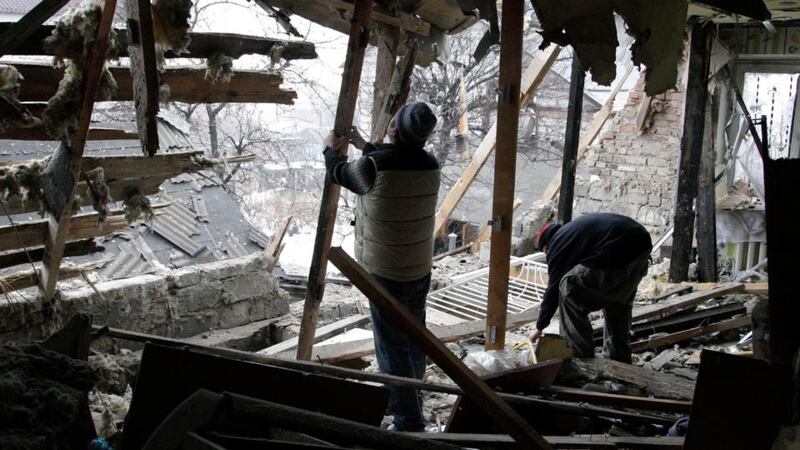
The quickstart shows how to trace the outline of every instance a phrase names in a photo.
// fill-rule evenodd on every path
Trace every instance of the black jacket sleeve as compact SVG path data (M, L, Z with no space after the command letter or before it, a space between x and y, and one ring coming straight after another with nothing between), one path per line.
M323 153L325 158L326 170L332 181L344 187L358 195L362 195L370 192L374 185L377 174L377 168L374 160L369 155L375 148L373 144L368 144L364 151L364 156L348 162L343 159L330 147L326 147Z
M537 329L542 330L549 325L559 305L559 288L560 280L563 275L558 273L549 266L548 267L548 274L549 280L548 285L544 292L540 306L538 318L536 324Z

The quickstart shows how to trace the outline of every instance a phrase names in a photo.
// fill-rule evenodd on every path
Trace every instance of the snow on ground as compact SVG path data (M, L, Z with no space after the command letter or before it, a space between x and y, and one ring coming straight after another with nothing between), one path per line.
M280 257L279 263L288 274L307 274L310 266L314 246L316 229L309 227L304 227L299 233L283 238L286 245ZM350 256L354 255L354 236L352 232L344 236L335 231L332 246L341 246ZM341 276L337 269L332 264L328 264L327 271L327 276Z

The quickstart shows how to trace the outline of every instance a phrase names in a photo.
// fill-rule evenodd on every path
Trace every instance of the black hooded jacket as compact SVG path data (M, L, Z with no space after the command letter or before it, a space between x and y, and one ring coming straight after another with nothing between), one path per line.
M592 213L581 216L562 226L554 232L547 243L548 249L546 261L548 266L549 283L543 296L536 327L541 330L548 326L558 306L559 284L562 277L574 267L579 264L592 268L609 269L623 267L638 258L649 254L652 248L652 242L649 234L643 226L629 217L610 213Z

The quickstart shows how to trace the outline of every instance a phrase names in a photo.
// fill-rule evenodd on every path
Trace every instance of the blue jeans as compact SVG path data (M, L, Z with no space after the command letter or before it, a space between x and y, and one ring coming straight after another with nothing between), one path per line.
M377 306L371 303L371 313L376 355L381 373L404 377L422 379L426 369L426 356L408 338L405 333L395 328L385 320ZM394 424L398 431L423 431L425 423L422 413L422 398L417 390L389 385L390 393L388 409L389 413L394 416ZM421 324L425 325L426 313L425 308L427 295L430 287L431 274L420 279L404 282L391 280L373 275L375 279L397 299Z

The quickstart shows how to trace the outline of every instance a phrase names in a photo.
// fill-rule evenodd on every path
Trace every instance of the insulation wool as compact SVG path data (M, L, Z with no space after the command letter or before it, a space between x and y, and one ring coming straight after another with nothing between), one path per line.
M88 191L92 198L94 208L98 213L98 220L101 224L106 221L108 214L108 203L113 201L110 196L110 190L105 180L103 167L98 167L89 171L85 172L86 179L91 183L91 187Z
M233 75L233 59L220 52L216 52L207 59L207 66L205 74L205 79L212 84L216 84L218 82L229 83Z
M138 191L128 197L124 202L124 209L125 219L129 224L141 219L146 222L149 222L153 220L155 216L149 199Z
M77 126L81 109L81 94L82 71L90 51L95 43L97 31L102 13L102 5L92 0L68 11L57 21L51 34L43 42L44 49L54 55L54 65L65 69L64 75L59 84L56 94L49 100L43 116L46 131L54 138L65 139L74 131ZM98 99L109 99L117 89L117 84L104 64L99 82ZM109 37L109 52L105 57L110 58L116 57L117 45L113 28Z
M16 196L22 196L22 203L34 202L38 205L39 209L43 209L43 194L41 182L41 175L47 163L46 159L23 164L19 164L0 168L0 196L5 202Z
M32 115L28 109L18 100L21 84L23 77L14 66L8 65L0 64L0 131L12 128L25 128L34 126L40 124L40 121Z
M171 50L174 54L179 55L188 52L187 48L191 40L189 35L191 8L193 4L191 0L156 0L152 8L154 35L158 68L163 69L164 63L164 53Z

